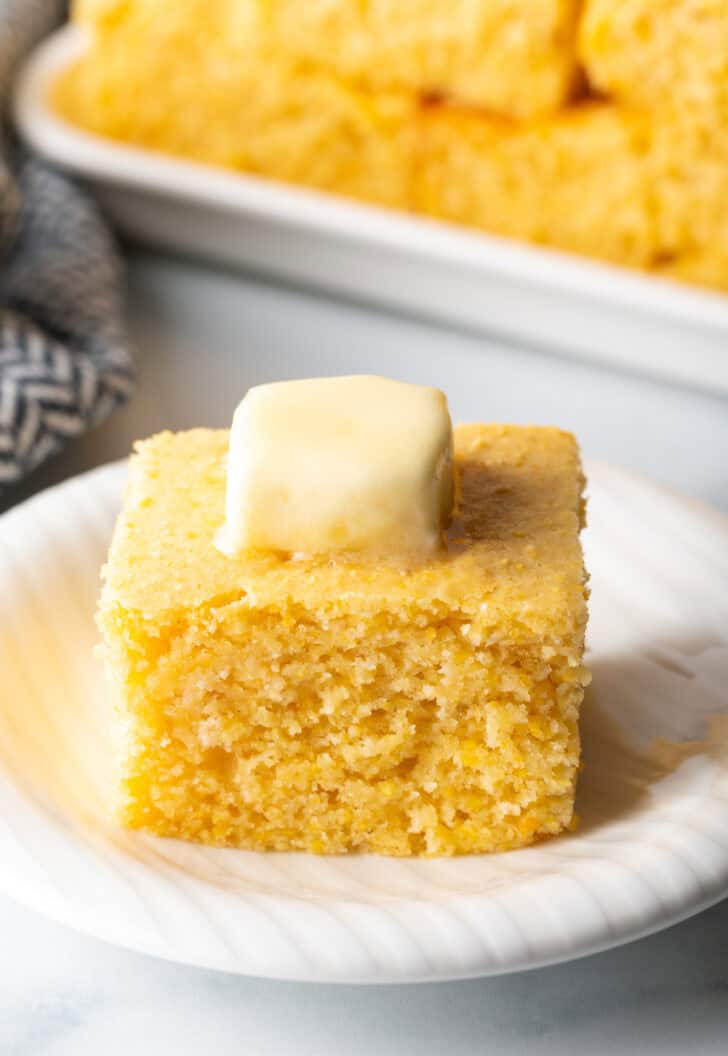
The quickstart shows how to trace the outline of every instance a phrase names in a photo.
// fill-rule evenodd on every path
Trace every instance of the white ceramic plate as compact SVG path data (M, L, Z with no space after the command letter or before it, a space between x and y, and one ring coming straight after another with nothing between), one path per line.
M507 972L571 958L633 939L691 914L728 894L728 521L617 470L590 466L590 523L585 542L593 587L590 660L595 680L584 707L585 764L576 806L582 822L577 832L522 851L483 857L408 861L359 856L335 858L211 849L122 831L108 821L103 807L108 754L102 715L103 678L93 651L96 635L93 620L99 573L120 499L126 467L118 463L92 472L42 494L0 518L0 886L11 896L71 926L122 945L183 962L269 977L309 980L380 982L453 978Z
M598 360L728 392L728 298L573 257L280 184L180 161L91 136L57 118L47 104L48 85L85 47L85 36L73 25L51 36L32 56L18 80L14 113L20 133L39 154L88 181L119 228L136 239L435 318L592 360Z

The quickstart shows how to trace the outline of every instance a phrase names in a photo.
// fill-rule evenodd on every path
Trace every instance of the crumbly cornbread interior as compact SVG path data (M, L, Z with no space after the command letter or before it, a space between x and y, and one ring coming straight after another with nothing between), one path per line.
M228 559L214 548L213 538L224 518L226 431L199 430L157 436L137 446L124 507L112 541L99 612L109 674L115 690L119 756L116 807L121 822L160 834L237 847L321 852L372 851L390 855L443 855L514 848L566 828L572 819L579 754L578 711L587 674L582 664L586 610L585 576L578 536L582 518L582 475L574 437L555 429L508 426L461 426L455 430L455 463L459 489L457 512L442 553L428 559L310 558L259 552Z

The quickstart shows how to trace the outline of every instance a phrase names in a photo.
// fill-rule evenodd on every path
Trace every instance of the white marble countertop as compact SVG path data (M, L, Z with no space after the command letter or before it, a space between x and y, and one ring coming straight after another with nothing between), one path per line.
M0 898L0 1052L3 1056L115 1056L131 1049L154 1054L247 1053L251 1056L431 1056L612 1054L719 1056L728 1051L728 901L668 931L623 948L559 967L478 982L386 988L325 987L264 982L190 969L116 949L73 933ZM300 355L300 374L357 372L364 352L381 372L440 385L448 391L455 417L555 423L576 431L587 456L623 464L728 511L728 399L540 354L240 278L146 255L131 259L131 320L139 351L141 386L134 403L11 494L11 503L73 473L126 453L133 439L159 428L226 423L242 391L251 383L282 376L292 343Z

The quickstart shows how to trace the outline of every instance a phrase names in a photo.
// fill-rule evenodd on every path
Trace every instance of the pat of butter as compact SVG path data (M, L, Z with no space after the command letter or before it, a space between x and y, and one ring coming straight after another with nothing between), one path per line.
M446 398L439 390L373 376L348 376L274 383L251 388L235 412L230 437L227 476L226 523L218 535L217 546L231 556L248 549L263 549L312 554L346 550L393 553L432 551L441 545L442 533L450 518L453 503L452 430Z

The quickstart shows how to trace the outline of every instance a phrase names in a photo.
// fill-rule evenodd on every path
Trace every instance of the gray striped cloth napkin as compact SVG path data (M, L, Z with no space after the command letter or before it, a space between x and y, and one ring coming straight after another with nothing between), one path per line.
M133 367L124 329L120 261L108 231L94 204L70 182L18 148L6 126L0 135L0 493L59 450L67 441L100 422L132 393ZM0 0L0 104L6 117L14 74L28 51L64 18L66 5L60 0Z

